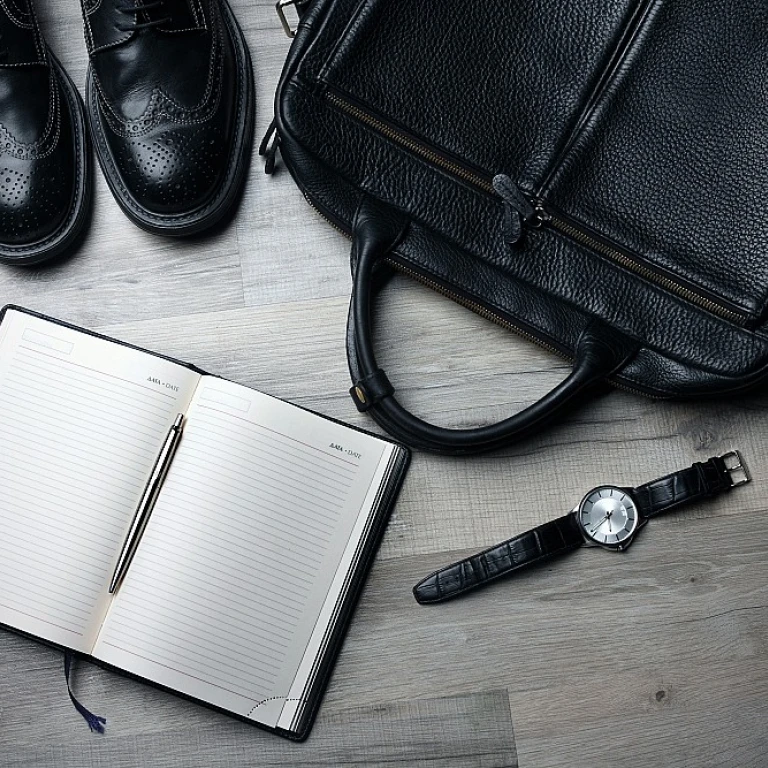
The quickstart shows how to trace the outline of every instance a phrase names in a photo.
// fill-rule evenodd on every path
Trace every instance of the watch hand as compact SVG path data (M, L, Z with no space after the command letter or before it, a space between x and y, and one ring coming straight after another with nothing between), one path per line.
M599 527L603 524L605 523L605 521L610 519L610 515L606 514L593 528L591 532L592 535L594 535Z

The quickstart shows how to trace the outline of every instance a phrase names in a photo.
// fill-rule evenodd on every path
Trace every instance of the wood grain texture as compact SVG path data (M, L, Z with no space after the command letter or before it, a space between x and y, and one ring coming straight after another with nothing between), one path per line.
M77 669L75 689L87 705L110 720L104 738L92 735L67 699L60 652L7 632L0 632L0 766L17 768L311 766L422 766L522 768L766 768L768 748L768 394L695 404L655 402L617 391L595 399L561 423L521 444L489 456L458 459L417 454L365 589L310 740L296 745L166 693L84 663ZM142 233L125 219L96 171L96 201L89 235L68 261L49 269L0 269L0 302L14 302L198 364L212 372L375 431L372 421L357 413L349 397L343 337L349 291L348 242L310 210L284 170L267 178L255 157L238 215L225 229L193 241L168 241ZM568 365L405 279L397 279L379 300L376 348L405 405L442 425L469 425L499 418L531 402L565 375ZM733 447L743 450L755 481L726 497L654 519L624 555L586 549L442 607L420 608L411 597L411 586L428 571L564 513L590 488L603 482L634 485ZM288 46L270 0L234 0L256 63L258 135L270 122L274 88ZM49 42L79 86L84 83L86 62L78 3L38 0L37 7Z

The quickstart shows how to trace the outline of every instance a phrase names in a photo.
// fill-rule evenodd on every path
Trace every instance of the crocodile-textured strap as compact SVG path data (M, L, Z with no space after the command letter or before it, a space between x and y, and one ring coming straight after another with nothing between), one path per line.
M418 583L413 590L417 602L424 604L441 602L450 599L524 567L573 549L585 542L574 514L571 513L492 547L480 553L436 571Z
M744 481L734 481L733 473L738 470L743 472L748 479L739 455L733 452L722 457L713 457L705 462L696 462L690 467L638 487L629 492L638 504L640 515L647 518L696 500L713 496L728 490ZM736 457L736 464L726 461L732 457Z

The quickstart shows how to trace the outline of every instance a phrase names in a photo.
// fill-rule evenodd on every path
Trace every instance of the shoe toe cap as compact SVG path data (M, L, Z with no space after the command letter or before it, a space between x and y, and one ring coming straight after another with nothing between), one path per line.
M66 158L54 157L20 163L14 158L0 157L0 231L3 243L16 246L35 243L46 239L59 230L70 210L73 192L71 164Z
M150 212L160 215L178 215L194 211L205 205L220 186L226 170L228 150L227 141L214 123L193 125L174 125L162 128L144 136L115 137L113 152L120 169L122 180L137 203Z

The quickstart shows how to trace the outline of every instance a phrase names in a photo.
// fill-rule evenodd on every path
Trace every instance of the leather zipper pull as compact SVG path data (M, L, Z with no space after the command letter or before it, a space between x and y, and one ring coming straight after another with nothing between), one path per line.
M502 199L504 203L504 239L508 244L513 245L519 241L522 235L522 225L535 217L535 210L518 186L508 175L500 174L493 177L492 183L494 190Z
M276 161L276 154L280 144L279 137L276 130L276 119L273 118L260 144L258 151L261 156L265 157L265 164L264 169L266 174L270 175L274 172Z

